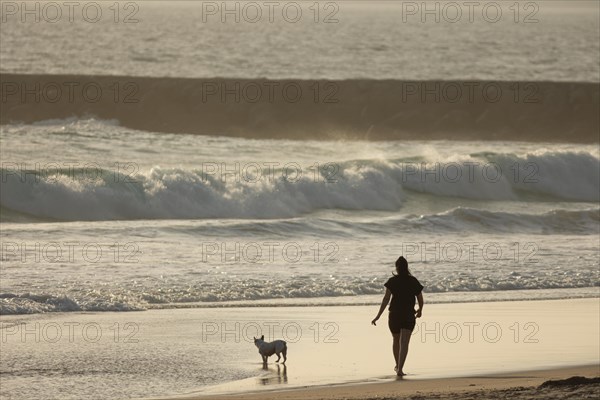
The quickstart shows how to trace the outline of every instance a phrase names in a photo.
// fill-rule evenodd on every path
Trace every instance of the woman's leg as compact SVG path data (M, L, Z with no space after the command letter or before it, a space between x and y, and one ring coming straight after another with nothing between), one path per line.
M400 348L398 360L398 364L397 375L405 375L403 371L403 367L408 353L409 344L412 333L412 331L408 329L401 329L400 338Z
M398 365L399 356L400 346L400 334L394 334L393 332L393 351L394 357L396 364L397 367Z

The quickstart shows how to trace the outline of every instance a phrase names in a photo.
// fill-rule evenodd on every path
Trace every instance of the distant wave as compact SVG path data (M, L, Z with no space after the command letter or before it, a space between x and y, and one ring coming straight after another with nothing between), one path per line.
M74 75L27 75L6 73L0 75L3 100L0 124L31 123L48 119L93 116L108 120L118 120L124 127L152 132L187 133L255 138L316 139L356 138L372 140L435 140L498 140L597 143L600 126L597 116L600 88L596 82L449 81L413 81L364 79L344 80L283 80L219 78L212 79ZM83 96L56 95L57 87L65 92L74 82L81 88L91 85L104 95L91 101ZM20 88L40 88L37 94L22 95ZM120 98L115 103L115 87L123 89ZM295 97L291 97L282 88L292 88Z
M524 155L491 153L453 162L408 163L402 160L358 160L341 163L333 179L325 170L318 175L306 174L299 177L286 176L281 169L269 176L251 175L228 177L207 174L200 169L151 168L132 177L106 170L100 170L91 175L87 170L67 169L16 171L3 168L0 196L3 221L25 221L37 218L71 221L78 220L189 219L224 218L265 219L294 217L325 209L397 211L401 209L409 192L444 198L455 197L478 200L563 201L596 202L600 201L600 159L587 152L550 152ZM538 227L560 230L560 218L569 223L595 218L594 210L587 214L559 214L543 217ZM431 218L453 218L457 224L475 221L485 222L499 217L492 214L467 215L466 211L455 211L453 215ZM502 215L501 219L523 227L534 220L526 217L516 221L509 215ZM443 171L434 176L432 170Z
M539 234L600 234L600 209L576 211L555 210L539 215L531 214L500 212L494 212L465 208L457 208L450 211L438 214L426 216L398 223L404 229L413 229L421 231L441 232L446 231L462 231L496 233L508 233L513 232Z
M201 237L259 237L274 236L280 238L352 238L358 235L362 237L369 236L394 235L399 231L415 233L453 233L458 232L483 233L556 234L566 234L589 235L600 234L600 209L592 209L572 211L558 209L540 214L530 214L480 210L471 208L458 207L448 211L426 215L407 215L396 217L378 218L370 220L355 220L320 218L304 218L261 220L235 220L226 224L222 220L217 224L204 224L191 227L187 225L180 228L174 227L162 228L172 232L176 232Z

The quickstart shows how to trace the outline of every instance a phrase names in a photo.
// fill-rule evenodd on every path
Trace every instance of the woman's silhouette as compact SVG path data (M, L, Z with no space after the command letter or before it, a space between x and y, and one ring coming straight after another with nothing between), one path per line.
M396 362L395 370L398 376L404 376L403 368L406 358L411 335L416 323L416 318L422 317L423 299L422 291L423 287L417 279L412 276L408 268L408 262L402 255L396 262L396 268L397 274L391 278L385 283L386 291L384 296L377 316L373 319L372 324L376 326L376 322L380 317L391 298L389 313L388 325L393 337L393 351ZM419 308L415 312L415 296L418 300Z

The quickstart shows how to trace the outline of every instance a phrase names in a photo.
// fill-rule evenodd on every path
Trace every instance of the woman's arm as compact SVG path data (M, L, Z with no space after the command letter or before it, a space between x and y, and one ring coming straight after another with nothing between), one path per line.
M385 293L378 313L376 317L372 321L372 325L376 325L376 321L378 320L385 309L385 308L389 302L391 295L391 294L390 290L386 288L386 293Z
M423 304L424 306L424 301L422 292L417 295L417 298L419 307L417 311L416 312L416 318L420 318L422 314Z

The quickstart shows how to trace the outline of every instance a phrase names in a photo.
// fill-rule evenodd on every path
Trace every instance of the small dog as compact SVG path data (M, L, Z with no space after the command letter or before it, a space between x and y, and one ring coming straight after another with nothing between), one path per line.
M276 361L278 363L281 357L280 352L283 356L283 364L285 364L287 357L287 345L285 341L281 340L276 340L272 342L264 342L264 335L262 335L260 339L254 338L254 343L258 349L259 354L262 356L263 364L267 364L267 359L274 354L277 354L278 357Z

